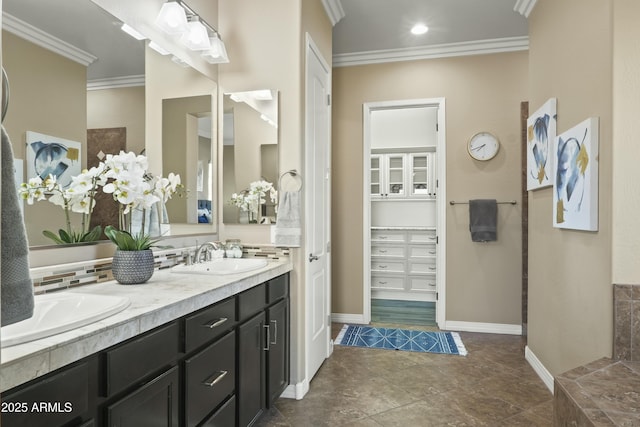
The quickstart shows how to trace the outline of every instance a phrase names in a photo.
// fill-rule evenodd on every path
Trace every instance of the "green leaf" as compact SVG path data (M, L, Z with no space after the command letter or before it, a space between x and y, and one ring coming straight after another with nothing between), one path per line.
M44 236L52 240L57 244L64 244L67 242L65 242L59 238L59 236L52 232L48 230L43 230L43 232L42 232Z
M112 226L107 226L105 229L105 234L120 250L127 251L136 251L150 249L160 239L153 239L149 236L142 233L137 234L134 236L125 231L119 230Z
M93 228L93 229L86 233L81 237L81 241L84 242L91 242L99 240L101 236L102 232L102 227L99 225Z
M73 239L71 235L64 230L63 229L59 229L58 234L59 232L60 240L61 240L65 243L73 243Z

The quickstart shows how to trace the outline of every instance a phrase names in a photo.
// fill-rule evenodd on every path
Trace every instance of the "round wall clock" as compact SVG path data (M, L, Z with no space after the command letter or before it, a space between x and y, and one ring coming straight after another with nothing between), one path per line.
M485 161L489 160L496 156L500 146L499 140L493 135L487 132L481 132L474 135L468 142L467 150L470 156L476 160Z

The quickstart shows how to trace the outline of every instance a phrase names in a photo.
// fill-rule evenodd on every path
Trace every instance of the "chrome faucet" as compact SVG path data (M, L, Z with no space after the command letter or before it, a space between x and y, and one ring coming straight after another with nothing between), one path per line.
M194 261L192 262L197 263L201 262L202 254L205 258L204 261L210 261L212 258L212 251L221 249L221 242L206 242L199 246L195 253Z

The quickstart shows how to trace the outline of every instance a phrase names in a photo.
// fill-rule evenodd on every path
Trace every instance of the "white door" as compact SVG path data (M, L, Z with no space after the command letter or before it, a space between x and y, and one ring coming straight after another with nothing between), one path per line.
M330 87L329 69L310 37L307 36L306 63L305 164L305 211L306 283L305 287L306 299L306 378L309 382L331 352L330 297L330 256L329 252L330 224L330 107L329 103Z

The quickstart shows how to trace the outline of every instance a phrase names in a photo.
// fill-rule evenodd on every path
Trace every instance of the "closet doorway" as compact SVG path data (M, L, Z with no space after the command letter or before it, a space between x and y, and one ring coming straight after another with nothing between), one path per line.
M441 98L364 103L364 166L363 271L364 283L363 302L365 322L401 323L423 325L444 325L446 289L445 282L445 167L445 100Z

